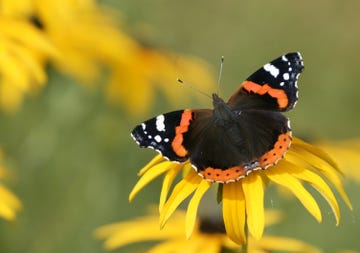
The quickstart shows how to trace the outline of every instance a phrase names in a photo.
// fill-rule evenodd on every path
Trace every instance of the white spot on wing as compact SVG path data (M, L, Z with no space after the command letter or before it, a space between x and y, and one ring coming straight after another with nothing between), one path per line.
M285 83L284 82L280 82L280 86L284 86Z
M160 135L156 135L154 138L156 142L160 143L162 140L161 136Z
M273 77L277 78L277 77L279 74L279 69L273 65L269 63L263 66L264 70L270 73Z
M169 142L169 138L165 138L164 141L164 142L168 143L166 142Z
M146 124L144 123L142 123L141 126L144 131L146 128Z
M290 76L289 77L289 73L284 73L283 76L284 81L285 80L289 80Z
M288 60L284 54L282 57L283 62L284 61L288 61Z
M160 115L156 117L156 129L159 131L165 131L165 126L164 122L165 118L164 115Z

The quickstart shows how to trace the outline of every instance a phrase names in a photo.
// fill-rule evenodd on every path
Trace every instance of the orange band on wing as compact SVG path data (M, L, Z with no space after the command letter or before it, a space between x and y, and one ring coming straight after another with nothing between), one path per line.
M291 131L286 132L286 133L279 135L277 142L274 144L274 148L266 153L262 156L259 159L260 164L259 166L263 168L265 168L276 163L281 159L289 148L292 140L291 133Z
M172 148L176 155L180 157L185 157L188 153L188 152L182 144L183 144L183 133L187 132L191 121L193 117L192 113L193 112L189 110L185 110L182 114L181 120L179 125L175 129L175 136L171 144Z
M251 172L255 170L264 169L268 168L269 166L274 165L281 159L289 148L292 140L291 135L291 131L286 132L286 133L279 135L278 139L274 145L273 149L267 152L258 159L259 163L257 167L249 169L245 169L244 166L240 165L225 169L214 168L212 167L208 167L202 170L196 172L205 179L209 181L214 182L227 183L236 181L247 176Z
M256 94L263 95L267 93L268 94L272 97L277 99L278 104L281 109L286 108L288 105L288 99L287 95L284 90L270 87L268 84L260 85L256 83L249 81L245 81L241 87L242 88L249 92L252 92Z
M227 183L236 181L246 176L246 170L241 166L235 166L224 170L216 168L208 167L203 170L199 171L198 170L198 174L208 181L212 182Z

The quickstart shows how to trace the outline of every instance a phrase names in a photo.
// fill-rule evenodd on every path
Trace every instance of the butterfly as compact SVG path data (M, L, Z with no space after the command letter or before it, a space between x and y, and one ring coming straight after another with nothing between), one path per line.
M283 157L291 145L292 135L289 119L282 113L293 109L298 99L298 77L305 67L300 52L294 52L283 55L266 64L249 76L226 102L215 93L212 94L213 109L186 109L169 112L148 120L136 126L130 134L140 147L146 147L154 149L171 162L183 163L189 160L192 166L200 176L211 182L227 183L236 181L246 176L254 170L266 169L275 164Z

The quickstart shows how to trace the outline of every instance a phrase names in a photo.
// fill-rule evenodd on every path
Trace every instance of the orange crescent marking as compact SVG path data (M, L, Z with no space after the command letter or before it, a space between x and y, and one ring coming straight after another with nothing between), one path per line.
M291 131L286 132L286 133L279 135L277 142L274 144L274 148L267 152L257 160L259 161L259 167L252 169L246 169L241 165L235 166L224 170L218 168L208 167L203 170L197 171L200 176L207 180L212 182L227 183L236 181L247 176L251 172L258 169L265 169L272 165L275 165L283 156L289 148L291 143L292 138L291 135Z
M175 136L171 144L172 148L176 155L180 157L185 157L188 153L188 152L182 144L183 142L183 133L187 132L191 121L193 117L192 113L193 112L189 110L185 110L182 114L180 124L175 129Z
M277 102L280 108L285 108L288 104L288 99L287 95L284 90L270 87L268 84L260 85L256 83L249 81L245 81L242 86L245 90L249 92L253 92L256 94L263 95L267 93L272 97L277 99Z
M273 165L280 159L281 159L286 152L289 148L292 140L291 133L291 131L286 132L286 133L279 135L277 142L274 144L274 148L266 153L262 156L259 159L260 164L259 166L263 168L265 168L271 165Z
M224 170L216 168L208 167L203 170L199 171L198 170L198 174L208 181L214 182L227 183L236 181L240 179L241 178L246 176L246 170L241 166L235 166Z

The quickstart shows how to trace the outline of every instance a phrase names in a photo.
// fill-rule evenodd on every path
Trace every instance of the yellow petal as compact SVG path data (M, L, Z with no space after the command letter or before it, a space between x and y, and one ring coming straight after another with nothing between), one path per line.
M10 191L7 188L0 184L0 216L8 220L14 220L16 216L16 212L22 207L20 200Z
M139 66L129 65L131 66L122 66L122 69L116 68L110 79L107 90L107 94L109 101L115 104L121 103L129 109L131 113L139 115L140 113L144 113L148 111L150 107L149 106L154 100L155 94L153 86L149 79L141 73L139 73ZM137 100L141 100L143 103L136 103ZM122 85L127 83L131 83L131 85Z
M205 236L201 236L191 240L178 240L180 239L168 241L157 245L150 249L147 253L185 253L183 252L190 253L216 253L220 252L221 247L220 240L218 240L211 238L211 240Z
M273 209L269 209L265 211L265 226L269 226L275 224L280 223L281 220L282 222L283 216L283 215L281 211Z
M0 86L0 108L2 108L6 111L10 112L14 112L20 107L24 93L20 90L13 86L13 83L9 81L11 80L6 81L4 80Z
M171 195L161 211L160 216L160 227L163 227L169 218L176 209L181 203L186 198L197 189L200 183L203 179L198 175L194 172L188 174L188 176L181 180L175 187Z
M133 243L145 241L159 240L173 238L179 238L183 237L183 232L180 228L183 224L184 217L184 213L178 212L174 214L175 217L169 223L165 230L160 230L158 224L158 216L150 216L140 217L132 221L113 223L115 224L106 225L96 229L95 234L97 238L105 239L104 246L108 249L112 249L123 246Z
M196 238L199 243L198 242L198 246L196 250L194 253L217 253L221 252L222 246L222 242L224 235L207 235L201 234L203 235L199 236ZM184 252L179 252L181 253L186 252L188 251L182 251Z
M334 186L340 194L343 199L350 209L352 209L351 203L344 189L340 178L336 170L327 163L319 158L315 156L308 153L304 153L303 151L297 150L289 150L287 155L285 156L285 160L286 160L301 167L309 168L314 167L318 169L317 171L324 175Z
M41 51L42 52L54 56L58 56L59 54L58 50L55 47L48 39L43 31L39 30L27 22L22 21L4 17L0 17L0 33L2 33L9 37L26 45Z
M313 215L318 222L321 222L322 219L321 212L317 203L312 196L303 186L299 180L285 172L286 170L280 166L275 166L265 171L266 176L272 181L289 189L299 200L309 212L309 213ZM281 161L277 164L279 165Z
M190 173L194 171L194 169L190 163L186 163L184 166L183 170L182 171L182 175L183 179L185 177Z
M202 180L199 185L189 203L188 208L186 214L186 220L185 224L186 232L186 238L189 239L194 229L196 221L196 217L199 204L202 198L205 193L210 187L213 184L205 180Z
M14 220L16 216L16 213L14 209L9 206L5 203L4 202L0 202L0 216L7 220Z
M18 90L21 92L28 91L29 89L29 84L31 80L30 76L27 73L22 62L17 58L12 55L11 52L5 52L0 54L0 69L2 78L7 79L9 83L13 86L13 89Z
M173 169L170 169L165 175L163 180L161 192L160 196L159 207L159 213L160 213L165 203L171 186L175 178L176 177L183 166L182 164L176 164Z
M156 245L146 252L147 253L173 253L182 252L186 252L188 251L184 251L184 247L185 241L180 239L176 240L173 240L164 242Z
M264 185L261 177L259 173L253 172L247 177L242 180L242 186L245 198L246 206L247 223L249 231L255 238L259 240L263 234L265 218L264 217Z
M34 81L38 84L44 84L46 81L47 77L45 71L45 66L36 54L34 50L32 50L29 48L22 45L16 45L12 44L8 47L12 47L11 52L15 55L13 56L18 58L18 59L22 64L25 68L27 73L32 79Z
M337 163L346 176L350 179L360 182L360 170L358 169L358 165L360 162L360 155L359 157L360 149L360 139L358 138L346 139L341 141L329 142L319 142L320 147L326 151Z
M145 174L143 174L134 187L131 192L129 196L129 201L131 202L140 190L144 189L143 188L157 177L163 173L170 169L174 166L174 164L170 162L163 162L152 167L151 169L147 170Z
M235 183L224 184L223 189L223 196L222 200L223 204L223 218L226 231L230 239L238 244L242 244L246 242L245 229L245 200L243 190L240 181Z
M165 161L165 158L160 154L157 155L147 164L138 172L138 176L142 176L144 173L155 165L163 161Z
M304 149L309 152L325 161L334 168L340 172L342 172L341 171L335 161L325 152L323 150L316 147L310 144L305 142L298 138L294 137L292 139L292 146L296 148L299 147L302 149Z
M326 200L332 209L336 219L336 225L340 224L339 223L340 217L340 210L336 199L331 189L321 177L315 173L304 168L296 166L296 165L289 162L283 161L282 163L278 164L280 166L287 170L288 173L302 180L309 182Z
M282 237L269 236L265 236L259 241L255 241L249 242L249 252L253 252L251 250L251 244L256 244L256 247L263 249L264 249L265 252L281 251L292 252L298 252L315 253L319 253L323 252L319 249L302 241L290 238Z

